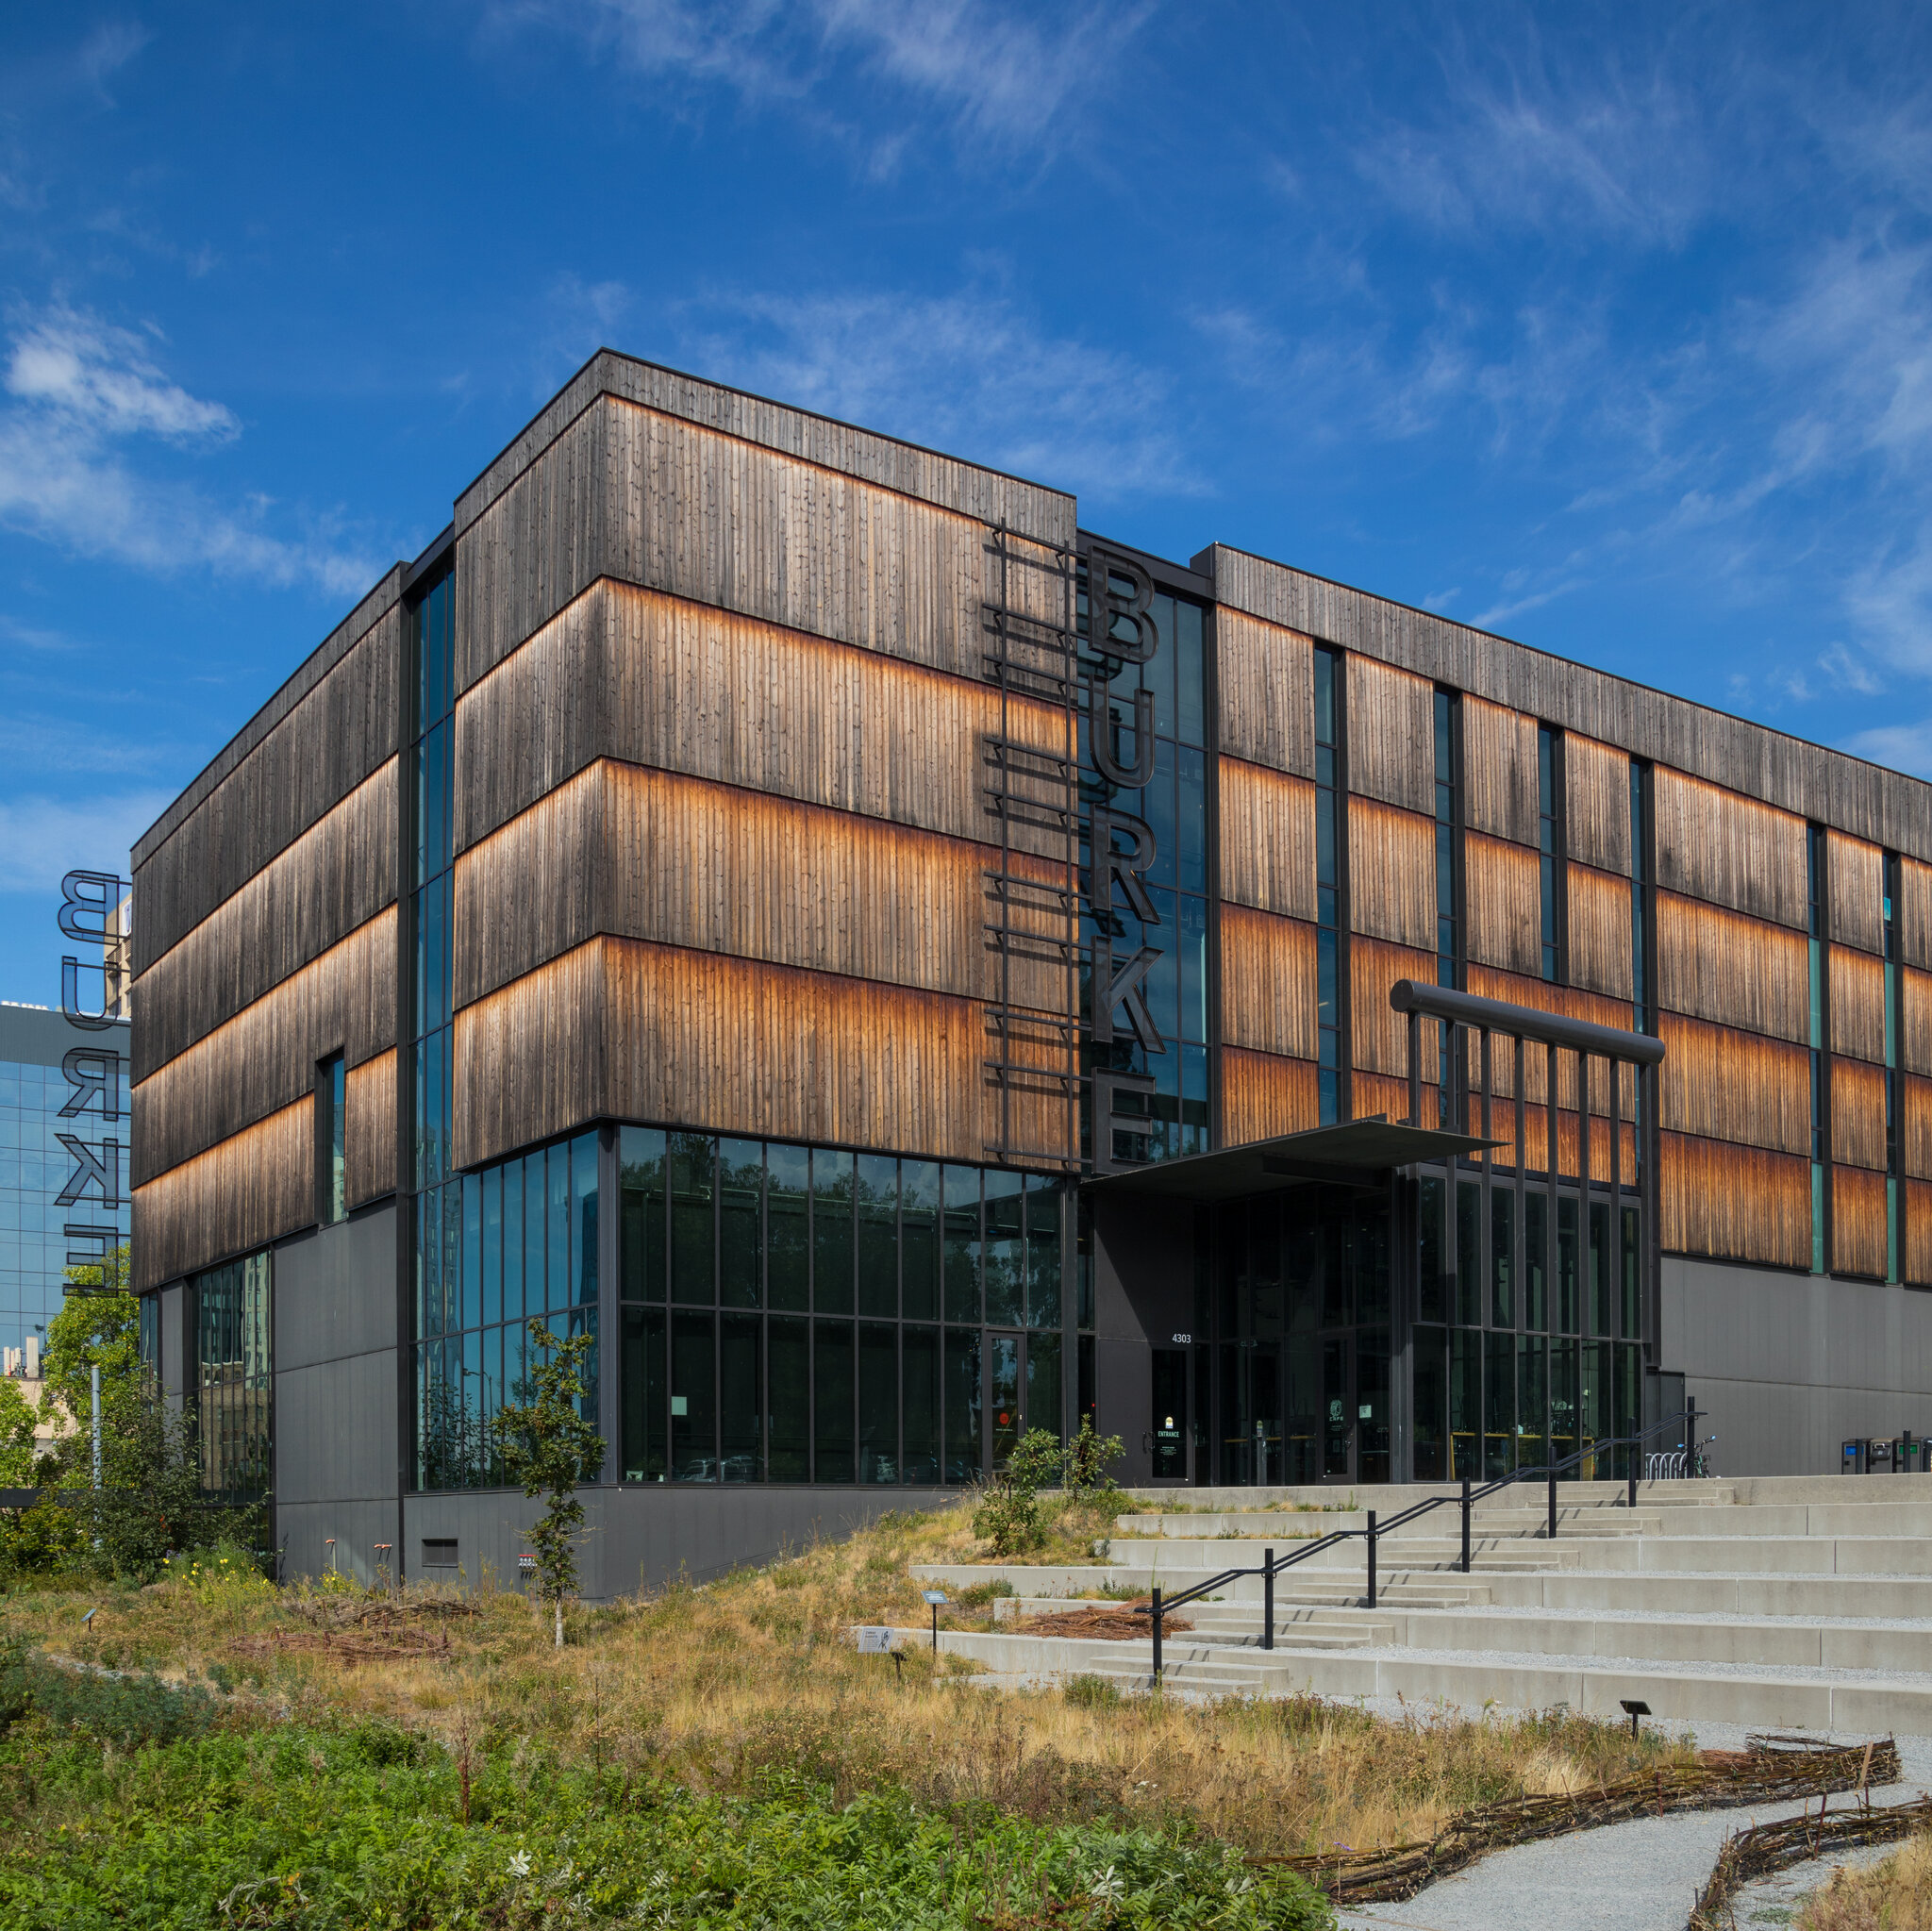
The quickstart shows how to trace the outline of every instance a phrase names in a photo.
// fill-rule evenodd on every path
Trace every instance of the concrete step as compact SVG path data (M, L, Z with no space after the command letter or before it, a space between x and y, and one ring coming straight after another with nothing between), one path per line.
M1239 1512L1213 1514L1129 1514L1117 1517L1116 1531L1121 1538L1157 1538L1191 1540L1232 1539L1291 1543L1342 1531L1361 1532L1367 1528L1366 1510L1328 1514ZM1559 1533L1568 1526L1594 1536L1664 1533L1667 1519L1664 1511L1592 1506L1558 1507ZM1473 1532L1489 1538L1544 1535L1547 1522L1547 1508L1473 1509ZM1451 1524L1459 1540L1459 1511L1452 1507L1437 1509L1396 1533L1442 1534Z

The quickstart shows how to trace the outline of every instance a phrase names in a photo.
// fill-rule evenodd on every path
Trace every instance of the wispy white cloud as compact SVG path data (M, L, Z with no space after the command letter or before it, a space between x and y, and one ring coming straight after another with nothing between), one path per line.
M6 407L0 407L0 524L87 556L104 557L159 574L198 568L279 585L312 584L336 596L366 587L376 566L341 543L339 532L324 526L297 539L275 535L266 526L270 505L258 500L239 508L222 508L186 480L147 473L131 461L125 446L147 439L185 452L230 441L241 426L225 406L193 395L157 367L148 341L84 310L58 303L41 313L16 315L5 375Z
M1840 748L1878 763L1924 777L1932 778L1932 716L1919 721L1874 727L1854 734L1843 742Z
M141 790L108 795L85 795L75 799L30 794L0 799L0 891L52 892L67 871L78 868L113 868L125 873L132 843L164 809L174 794L165 790Z

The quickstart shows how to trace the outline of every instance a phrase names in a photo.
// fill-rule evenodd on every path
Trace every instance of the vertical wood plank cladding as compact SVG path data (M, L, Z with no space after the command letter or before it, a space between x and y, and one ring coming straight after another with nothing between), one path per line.
M1351 1074L1350 1118L1357 1120L1373 1119L1378 1115L1400 1124L1408 1121L1408 1089L1407 1079L1356 1070ZM1437 1118L1437 1089L1424 1087L1422 1091L1422 1126L1432 1129Z
M1467 972L1467 988L1472 993L1541 1011L1556 1013L1624 1031L1631 1030L1631 1005L1583 989L1557 985L1473 964ZM1547 1098L1547 1057L1532 1043L1525 1050L1524 1098L1540 1103ZM1558 1056L1558 1110L1574 1110L1577 1105L1576 1056L1562 1052ZM1513 1093L1513 1047L1506 1051L1500 1037L1492 1050L1492 1075L1497 1092ZM1591 1111L1607 1114L1609 1100L1607 1074L1600 1059L1592 1065ZM1471 1076L1474 1081L1479 1073L1474 1040L1471 1043ZM1424 1053L1434 1052L1424 1028ZM1632 1096L1625 1091L1625 1109L1630 1109Z
M1659 1225L1665 1252L1803 1270L1809 1268L1812 1247L1810 1174L1808 1160L1668 1132L1660 1136Z
M1224 905L1221 921L1221 986L1222 1037L1224 1042L1279 1056L1313 1058L1318 1052L1316 933L1313 924Z
M1882 1174L1841 1166L1833 1168L1831 1222L1832 1269L1836 1273L1883 1279L1888 1270L1888 1228L1886 1179Z
M1548 1170L1548 1117L1546 1106L1524 1104L1524 1172L1545 1175ZM1577 1178L1581 1156L1581 1137L1576 1111L1558 1107L1557 1170L1559 1177ZM1600 1113L1593 1095L1590 1148L1591 1180L1607 1186L1612 1174L1607 1112ZM1490 1137L1500 1142L1491 1157L1495 1167L1514 1171L1514 1104L1493 1107ZM1619 1176L1627 1188L1636 1170L1636 1139L1634 1125L1620 1121ZM1471 1132L1480 1130L1480 1113L1472 1107ZM1604 1077L1600 1067L1595 1077Z
M1434 685L1373 658L1350 655L1346 659L1345 740L1349 791L1432 818L1434 811Z
M1464 781L1464 818L1467 828L1533 847L1539 843L1539 774L1537 720L1477 698L1465 695L1461 704Z
M1932 1286L1932 1184L1915 1180L1905 1183L1905 1220L1906 1252L1901 1257L1906 1280L1916 1286Z
M1312 779L1314 773L1312 644L1309 638L1224 608L1215 613L1215 644L1221 751L1277 771Z
M1842 1165L1883 1170L1886 1158L1884 1069L1861 1061L1834 1057L1830 1062L1831 1094L1830 1117L1832 1157Z
M143 1290L257 1247L313 1223L313 1105L306 1099L275 1112L135 1190L132 1198L132 1252L136 1289Z
M139 1081L343 938L393 900L397 844L397 759L392 757L219 907L135 981L132 1076Z
M1352 1063L1357 1070L1407 1078L1407 1016L1391 1011L1389 1002L1390 990L1401 979L1434 982L1436 964L1434 953L1412 950L1357 936L1349 945L1350 997L1349 1024Z
M458 684L466 689L603 574L963 675L978 674L984 526L976 520L658 412L605 397L566 431L458 541L458 594L468 617L458 636Z
M1311 1060L1283 1057L1229 1047L1222 1053L1223 1145L1236 1146L1304 1130L1319 1124L1319 1098L1316 1067Z
M397 1098L396 1093L397 1052L393 1048L346 1072L344 1132L348 1199L352 1207L394 1191L397 1185L396 1161Z
M136 972L145 972L192 929L396 754L401 611L391 608L137 869L134 883L140 908L134 939Z
M1577 733L1565 732L1562 747L1565 789L1564 848L1572 860L1627 877L1631 872L1630 758L1626 753ZM1534 826L1528 842L1537 842Z
M1315 794L1312 783L1225 756L1219 760L1219 866L1223 900L1286 916L1312 921L1317 914L1314 843Z
M1884 967L1881 958L1833 942L1829 947L1829 1024L1832 1051L1882 1064L1885 1057Z
M1433 954L1437 939L1435 819L1363 798L1351 798L1347 812L1350 922L1353 931Z
M458 850L490 833L598 757L606 756L961 837L985 840L997 834L984 802L983 740L1000 728L996 691L662 595L601 583L462 698L457 711L458 771L455 840ZM1009 706L1006 730L1015 741L1055 751L1065 749L1064 715L1049 707L1016 701ZM1022 834L1020 842L1058 846L1057 836Z
M1809 1045L1809 968L1807 941L1802 933L1659 891L1657 896L1659 1005L1671 1010Z
M701 1129L895 1148L959 1160L983 1157L980 1083L984 1044L982 1008L974 1002L630 941L597 939L460 1011L456 1024L453 1136L455 1163L468 1166L598 1117L676 1118Z
M1905 1173L1916 1178L1932 1180L1932 1080L1907 1074L1903 1078L1902 1157Z
M602 759L460 857L457 868L454 980L457 1005L466 1005L601 932L974 997L992 996L998 959L985 945L986 870L998 857L987 847L695 779ZM1067 1003L1068 971L1015 955L1012 991L1015 1004L1062 1010Z
M1567 963L1572 983L1624 1000L1631 999L1634 993L1631 892L1628 879L1572 862L1567 869Z
M1805 820L1660 765L1653 774L1658 887L1801 931L1807 926L1808 883Z
M1666 1013L1659 1018L1659 1034L1668 1051L1658 1074L1659 1118L1665 1130L1808 1157L1810 1124L1809 1053L1803 1047Z
M1900 958L1905 962L1921 970L1932 970L1932 867L1908 857L1901 858L1901 903L1898 911Z
M215 1145L312 1090L315 1061L340 1049L350 1065L358 1064L395 1043L396 911L391 907L132 1089L136 1185Z
M1540 855L1533 849L1469 832L1464 839L1464 891L1467 953L1471 961L1530 976L1540 974L1541 959Z
M1932 974L1903 966L1900 1063L1910 1072L1932 1074Z
M1884 950L1883 897L1884 893L1883 849L1833 829L1826 829L1826 866L1831 940L1882 957Z

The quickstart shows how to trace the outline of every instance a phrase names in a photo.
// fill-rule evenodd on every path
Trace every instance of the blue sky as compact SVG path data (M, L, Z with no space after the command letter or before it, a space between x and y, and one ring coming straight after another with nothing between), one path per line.
M1932 767L1932 25L1911 8L1333 7L823 0L708 8L668 0L412 0L297 5L7 9L0 52L0 998L58 999L54 883L69 865L109 865L382 570L435 535L459 491L592 349L606 343L1077 490L1087 524L1176 558L1224 540L1920 773Z

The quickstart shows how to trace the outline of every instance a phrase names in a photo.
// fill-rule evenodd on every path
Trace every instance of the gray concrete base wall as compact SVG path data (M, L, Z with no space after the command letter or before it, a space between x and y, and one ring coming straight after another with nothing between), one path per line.
M1665 1257L1662 1273L1662 1366L1685 1373L1686 1392L1711 1415L1716 1472L1723 1476L1826 1475L1839 1472L1843 1440L1932 1434L1932 1294L1895 1286L1713 1264Z

